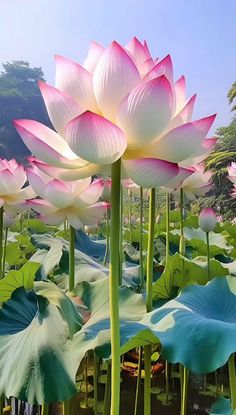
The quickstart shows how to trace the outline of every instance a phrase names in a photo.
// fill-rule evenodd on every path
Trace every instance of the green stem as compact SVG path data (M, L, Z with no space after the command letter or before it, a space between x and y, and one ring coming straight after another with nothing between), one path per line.
M109 250L109 237L110 239L109 230L109 208L107 205L106 212L106 249L104 258L103 262L104 266L106 266Z
M187 413L187 407L188 391L188 387L189 371L184 366L183 368L183 381L182 394L181 411L181 415L186 415Z
M75 281L75 230L70 224L70 229L69 248L69 291L71 291L74 289Z
M135 402L134 415L137 415L137 413L139 406L140 395L141 377L141 373L142 355L142 347L139 347L139 354L138 367L137 380L136 389L135 398Z
M207 249L207 265L208 277L208 281L212 280L211 279L210 264L210 251L209 236L209 232L206 232Z
M131 224L132 216L132 204L133 200L132 195L132 190L130 189L128 190L129 200L129 224L130 240L131 243L132 239L132 235L131 237L132 227L132 222Z
M85 407L88 408L88 351L85 356L84 363L84 368L85 370L84 369L85 381Z
M0 210L0 278L2 278L2 273L3 257L2 259L3 253L3 207L1 207Z
M169 365L168 361L165 361L165 402L167 405L169 398Z
M41 411L41 415L48 415L49 413L49 405L48 404L44 404L43 406L42 404ZM66 415L68 414L63 414Z
M235 368L234 353L229 357L228 362L229 380L230 387L231 405L233 410L236 409L236 379Z
M182 256L186 255L185 254L185 247L184 230L184 226L183 211L184 207L183 198L184 195L182 187L180 190L180 240L179 251Z
M63 415L71 415L71 405L70 400L67 400L63 402Z
M4 396L0 396L0 415L3 415L3 410L5 406L5 400Z
M3 279L5 275L5 270L6 254L7 241L8 237L8 228L5 228L4 244L3 251L2 267L2 275Z
M123 260L123 187L121 184L120 189L120 225L119 242L119 246L120 264L119 281L119 285L122 285L122 278Z
M155 188L152 188L150 193L149 206L149 227L148 238L147 259L147 274L146 295L146 302L147 312L150 312L152 309L152 301L153 301L152 297L153 275L153 267L154 245L154 239L155 217Z
M152 349L151 345L146 345L148 346L144 346L144 366L145 370L144 387L144 415L150 415L151 413L151 359Z
M111 392L111 366L110 362L108 362L107 367L107 378L105 390L104 401L103 415L109 415L109 411L110 413L110 415L112 415L112 412L110 412L110 408ZM119 380L120 382L120 379Z
M142 289L144 284L143 267L143 189L144 188L140 187L140 227L139 242L140 260L139 259L140 273L140 292Z
M120 266L120 244L119 240L120 226L120 193L121 163L120 159L112 164L112 169L111 176L112 180L111 199L111 226L110 249L110 282L109 287L110 309L111 342L111 354L112 358L111 379L111 402L110 415L119 415L120 403L120 331L119 308L119 288Z
M169 258L169 254L170 240L170 195L171 194L167 193L166 198L166 264Z
M93 374L94 382L94 415L98 415L98 384L99 366L99 359L95 352L94 353L94 376Z

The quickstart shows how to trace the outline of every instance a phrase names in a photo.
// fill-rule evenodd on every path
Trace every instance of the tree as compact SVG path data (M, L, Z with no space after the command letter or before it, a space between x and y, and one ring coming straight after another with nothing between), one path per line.
M41 68L31 68L29 63L25 61L13 61L12 63L7 62L3 64L3 70L0 74L0 157L4 157L8 159L15 158L19 161L24 161L25 156L29 154L29 150L26 148L12 124L13 119L23 118L36 119L41 122L50 126L50 122L47 114L41 94L38 87L38 80L44 81L44 75Z
M234 82L231 87L227 95L229 102L229 104L232 104L233 100L234 101L236 97L236 82ZM236 109L236 104L231 110L231 111L235 111Z

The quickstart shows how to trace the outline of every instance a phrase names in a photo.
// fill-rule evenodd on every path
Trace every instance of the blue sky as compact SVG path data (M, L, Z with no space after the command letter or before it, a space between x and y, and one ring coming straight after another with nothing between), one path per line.
M107 46L114 39L124 45L131 37L136 36L141 39L146 39L153 55L162 57L170 53L173 60L176 80L183 73L186 77L189 96L196 92L198 96L194 116L198 118L218 112L218 116L214 124L213 132L218 126L227 125L232 116L226 97L228 89L236 79L236 55L235 50L236 28L235 22L236 12L236 0L116 0L0 0L0 63L17 59L28 60L32 66L42 66L47 82L54 84L54 54L60 54L79 62L83 61L90 41L94 40Z

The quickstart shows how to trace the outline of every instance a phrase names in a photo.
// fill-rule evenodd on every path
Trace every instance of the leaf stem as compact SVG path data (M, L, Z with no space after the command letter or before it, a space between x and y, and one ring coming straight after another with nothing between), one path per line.
M183 198L184 200L183 188L181 188L180 191L180 242L179 249L180 255L184 256L185 254L185 247L184 230L184 226L183 211L184 207Z
M109 241L110 237L109 232L109 208L107 205L106 210L106 249L104 258L103 263L105 267L107 262L109 250Z
M139 242L139 246L140 258L139 262L140 270L140 292L142 289L144 284L143 265L143 189L144 188L140 187L140 227Z
M3 207L1 207L0 210L0 280L2 277L2 273L3 257Z
M69 291L71 291L74 289L75 281L75 230L70 224L69 246Z
M43 404L41 408L41 415L48 415L49 413L49 405L47 404ZM64 413L63 415L65 415Z
M186 415L187 413L187 406L188 392L188 388L189 370L185 367L183 367L183 376L182 393L181 411L181 415Z
M5 228L4 243L3 251L2 268L2 275L3 279L5 275L5 270L6 254L7 243L8 235L8 228Z
M209 236L209 232L206 232L207 249L207 265L208 277L208 281L212 280L211 279L210 264L210 251Z
M168 192L166 195L166 264L169 258L170 239L170 195Z
M230 386L231 404L233 410L236 409L236 379L235 368L234 353L229 357L228 362L229 380Z
M153 294L152 296L153 276L153 267L154 245L154 238L155 216L155 188L152 188L150 192L149 207L149 229L148 236L147 259L147 271L146 294L146 302L147 312L150 312L152 309L152 304L153 298L152 300Z

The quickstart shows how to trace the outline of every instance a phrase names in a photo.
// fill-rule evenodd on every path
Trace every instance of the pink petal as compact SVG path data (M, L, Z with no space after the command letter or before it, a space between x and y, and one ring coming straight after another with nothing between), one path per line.
M125 49L129 52L133 59L141 75L141 73L143 65L146 60L151 58L151 56L146 43L144 47L141 42L135 37L131 39L131 40L125 47Z
M175 94L176 109L176 113L177 113L182 110L183 106L185 105L186 99L186 89L185 78L186 77L182 76L175 82L174 86Z
M43 82L39 81L39 87L45 103L49 117L56 131L62 136L64 136L66 124L81 113L82 111L78 103L72 98L68 95L58 89L48 85Z
M3 195L8 195L17 191L17 185L15 177L11 171L7 169L0 171L0 195L5 196Z
M167 55L167 56L156 64L147 74L144 78L144 81L147 81L163 75L168 79L171 84L173 83L173 68L172 61L170 55Z
M199 150L201 150L204 139L207 133L211 127L215 118L215 114L214 116L207 117L194 122L185 124L172 130L158 139L148 147L145 152L147 154L177 163L194 156L199 154Z
M138 71L132 60L121 46L114 41L103 53L95 69L93 82L95 95L100 109L104 116L112 121L115 121L118 108L123 98L139 83L140 79Z
M168 127L168 131L191 121L191 119L193 111L196 98L196 94L192 96L187 103L183 108L171 121L169 126Z
M194 170L185 168L179 167L179 172L177 176L176 176L168 182L165 186L167 188L172 190L173 189L179 189L184 181L185 180L194 173Z
M70 122L67 127L66 134L67 140L72 150L82 158L92 163L103 164L111 164L121 157L125 150L127 145L126 138L123 132L115 125L101 116L98 115L89 111L87 111L82 114Z
M78 64L70 60L63 57L57 55L55 58L56 60L56 87L62 91L66 93L75 100L78 104L82 111L86 110L90 110L96 112L98 111L98 108L93 90L93 82L92 75L84 68Z
M57 211L57 208L51 205L48 201L39 199L35 199L33 200L27 201L27 206L31 208L40 214L47 215L54 213Z
M63 180L68 181L72 181L87 178L87 177L99 174L109 174L110 170L110 166L103 166L95 164L89 163L83 167L75 169L68 169L58 168L42 162L35 162L35 163L40 170L49 176Z
M82 207L91 205L97 202L100 197L101 197L104 187L104 181L100 179L101 180L96 180L91 183L86 189L79 193L79 194L75 199L73 205L73 206L78 207Z
M144 77L154 66L154 62L152 58L150 58L146 60L142 65L140 71L141 76Z
M47 215L40 215L39 219L43 222L48 225L59 225L66 221L66 215L64 212L58 211L57 212Z
M12 122L22 139L24 143L35 156L40 159L47 163L51 164L58 167L70 168L81 167L82 164L80 159L74 154L68 145L65 140L63 140L59 134L42 124L36 121L32 120L16 120Z
M99 223L104 216L105 215L108 204L104 202L99 202L91 206L87 207L83 209L78 209L78 216L83 225L94 225ZM70 220L69 214L68 216L68 220Z
M36 194L42 198L44 198L44 194L45 186L47 183L48 182L43 181L41 177L35 173L32 169L26 169L29 182L31 186L36 193Z
M66 184L61 181L57 179L53 179L47 184L45 188L44 195L45 199L49 201L52 205L58 208L65 208L73 204L74 196Z
M149 188L158 187L166 184L167 183L178 174L179 169L177 164L171 163L163 160L159 160L154 158L144 158L140 159L123 160L123 167L127 176L131 178L134 182L140 186Z
M125 98L120 107L118 116L119 124L126 133L128 138L128 144L129 148L139 148L150 143L152 141L167 127L172 115L173 103L171 85L164 75L149 81L148 81L133 89L129 95Z
M75 214L77 213L72 212L68 212L67 215L67 219L69 223L74 229L78 230L82 228L83 228L83 224L80 219L79 215Z
M104 50L104 47L94 41L90 43L88 54L83 64L84 68L85 68L91 73L93 73L102 54Z

